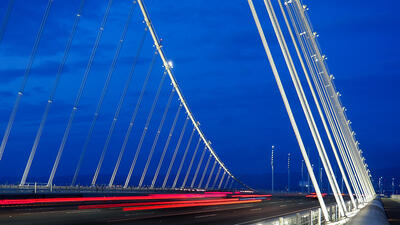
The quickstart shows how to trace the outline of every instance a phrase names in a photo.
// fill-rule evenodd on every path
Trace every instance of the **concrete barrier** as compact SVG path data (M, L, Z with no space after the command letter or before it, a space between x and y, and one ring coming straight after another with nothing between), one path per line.
M367 225L365 224L372 225L389 225L381 200L377 197L376 199L372 201L365 207L355 216L346 224L353 225Z
M395 200L400 200L400 195L391 195L391 198Z

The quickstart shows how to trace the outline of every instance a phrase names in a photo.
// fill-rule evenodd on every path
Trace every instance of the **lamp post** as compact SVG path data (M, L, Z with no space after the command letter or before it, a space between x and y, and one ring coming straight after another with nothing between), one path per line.
M323 182L322 184L323 178L323 169L321 166L320 171L320 185L322 191L323 189Z
M392 193L394 196L395 192L395 178L392 178Z
M274 150L275 146L272 146L271 157L271 182L272 180L271 185L271 192L274 192Z
M288 187L287 192L290 192L290 153L288 153Z
M309 194L310 192L310 175L311 174L307 173L308 182L307 183L307 189L309 190L307 190ZM309 153L309 149L307 149L307 153L309 156L310 151ZM312 170L314 171L313 167L313 163L312 166Z
M341 193L343 193L343 184L344 180L342 176L341 183Z
M309 176L309 181L308 190L309 194L311 192L310 189L311 191L310 187L311 189L310 182L310 178ZM312 166L312 171L314 171L314 164L310 165Z
M290 192L290 153L288 153L288 181L287 192Z
M304 183L305 185L304 178L304 160L302 160L301 169L301 191L303 194L304 190Z

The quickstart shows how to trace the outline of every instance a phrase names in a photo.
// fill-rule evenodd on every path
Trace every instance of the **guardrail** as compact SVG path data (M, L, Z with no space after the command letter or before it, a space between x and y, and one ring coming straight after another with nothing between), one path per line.
M396 194L393 194L392 193L391 198L396 200L400 200L400 195Z
M299 211L285 215L267 219L261 219L248 224L261 225L316 225L327 224L322 214L320 207L316 207L311 209L303 210ZM330 221L328 222L338 224L341 222L346 222L345 218L339 218L339 212L337 204L330 204L332 205L327 205L327 209ZM346 207L349 213L353 210L351 201L346 201Z

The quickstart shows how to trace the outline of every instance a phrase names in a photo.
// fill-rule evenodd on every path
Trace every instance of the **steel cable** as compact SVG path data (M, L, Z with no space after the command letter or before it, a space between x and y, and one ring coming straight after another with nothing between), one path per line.
M221 188L221 186L224 180L226 174L225 170L224 172L219 183L218 187L219 191Z
M126 21L116 50L110 67L107 76L106 81L104 84L98 103L93 119L93 124L95 124L100 112L111 80L115 70L116 65L118 61L121 49L122 49L123 45L129 25L136 5L134 1L132 4ZM93 177L91 185L95 185L104 160L105 155L107 151L108 146L111 139L112 133L114 129L116 121L116 119L114 116L113 123L109 131L104 145L101 154L95 173ZM88 144L90 141L90 137L93 135L88 135ZM118 105L119 108L123 105ZM83 150L86 151L86 149Z
M215 189L217 181L219 177L219 175L221 171L221 168L220 165L217 173L214 179L213 183L211 187L213 189Z
M175 188L179 177L185 160L188 152L188 150L190 147L194 133L195 133L195 129L193 129L191 134L190 136L187 144L182 158L176 175L173 183L172 188Z
M187 125L189 120L189 116L188 118L187 116L183 126L177 143L172 157L170 162L168 168L166 175L165 175L163 183L162 188L165 188L167 182L173 165L174 165L175 160L179 149L181 144L182 139L184 135L186 128Z
M82 79L75 101L73 105L67 125L57 154L55 162L48 181L48 186L52 184L52 179L55 173L66 143L69 136L69 133L81 98L86 85L86 82L89 74L99 45L104 29L104 27L107 21L111 6L113 0L109 0L107 7L100 26L97 35L94 45L92 49L91 54Z
M55 80L52 89L48 98L46 106L43 114L41 120L39 127L36 133L35 137L31 151L32 160L34 156L38 146L42 135L52 103L53 103L55 94L60 81L61 76L63 72L65 64L69 56L70 51L72 43L76 34L77 29L81 16L82 11L84 6L85 0L80 1L80 5L75 17L75 20L72 27L63 55L62 59L58 67Z
M142 185L144 180L150 163L156 146L161 132L167 115L172 101L173 95L174 97L175 90L176 89L172 88L171 92L164 110L159 126L151 148L149 154L143 171L138 185L139 189Z
M159 162L150 187L153 188L157 179L160 170L164 159L169 145L171 139L176 125L178 119L182 108L182 104L179 104L179 106L174 118L173 123L170 129L169 134L163 149L162 154L160 158Z
M203 182L205 176L210 162L212 157L212 155L211 153L208 159L202 174L200 181L198 185L198 189L199 187L200 189Z
M116 174L117 174L120 164L126 148L129 138L135 122L136 117L140 107L149 79L155 64L157 52L156 51L153 55L152 59L150 64L144 81L142 85L140 93L133 112L130 120L128 128L125 134L123 144L122 144L118 158L114 168L112 176L109 182L109 186L112 186L114 182Z
M54 0L49 0L42 18L40 26L35 38L34 44L30 54L28 62L26 66L22 81L17 97L10 115L8 123L4 134L0 148L0 161L2 157L12 128L20 102L25 90L26 84L27 84L31 69L36 56L37 50L40 43L43 31L47 21L48 17L53 1ZM24 176L20 184L25 184Z
M188 177L192 168L193 163L197 153L201 140L199 137L199 140L196 146L193 154L187 171L183 182L181 186L182 189L186 184ZM184 161L184 160L185 159L181 160ZM183 165L183 162L182 163Z
M206 191L207 190L210 182L211 180L212 175L214 171L217 161L215 160L212 168L208 177L207 182L205 186Z
M156 95L154 99L149 113L143 130L142 133L139 143L136 150L135 155L133 160L124 185L124 189L125 187L126 189L129 184L131 177L132 174L137 161L138 156L141 150L143 142L147 132L148 128L149 125L152 118L153 113L159 98L160 92L161 94L161 89L162 89L166 74L166 72L164 71L160 82L158 87Z
M4 35L4 34L6 30L9 19L10 16L14 5L14 1L16 0L9 0L5 15L4 15L0 28L0 43L2 42Z
M192 188L194 187L194 183L195 183L198 173L203 161L205 153L206 153L207 148L205 147L203 150L202 154L201 155L200 160L196 168L194 176L192 180L191 185L190 187Z

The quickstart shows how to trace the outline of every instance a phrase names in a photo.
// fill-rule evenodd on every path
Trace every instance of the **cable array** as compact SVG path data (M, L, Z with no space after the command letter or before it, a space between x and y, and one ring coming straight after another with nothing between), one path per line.
M302 4L300 0L290 0L284 2L285 10L280 0L277 1L302 69L322 123L335 159L340 171L353 205L353 210L357 209L357 203L363 205L373 199L375 195L370 179L350 126L350 122L346 117L337 92L332 81L333 76L329 74L326 62L326 56L321 54L320 46L316 40L317 34L313 31L310 21L306 12L308 8ZM341 217L346 217L349 213L346 207L325 146L313 114L293 59L273 6L270 0L264 0L264 4L277 39L297 95L318 152L319 158L323 165L320 172L325 171ZM305 149L303 141L279 74L257 13L252 0L248 0L250 9L270 64L299 146L326 221L330 221L330 218L309 158L309 154ZM357 202L353 197L353 190L356 194ZM316 88L318 96L314 93ZM336 154L338 148L340 155ZM345 164L345 170L341 165ZM347 181L348 176L351 182ZM325 121L326 117L329 123ZM286 15L287 11L289 19Z

